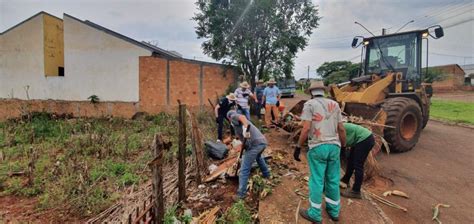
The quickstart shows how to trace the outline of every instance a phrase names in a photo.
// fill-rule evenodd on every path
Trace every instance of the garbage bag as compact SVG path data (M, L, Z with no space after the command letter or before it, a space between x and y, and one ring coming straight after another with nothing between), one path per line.
M228 151L228 149L226 145L221 142L206 141L205 143L206 151L209 157L210 157L217 160L221 160L227 157Z

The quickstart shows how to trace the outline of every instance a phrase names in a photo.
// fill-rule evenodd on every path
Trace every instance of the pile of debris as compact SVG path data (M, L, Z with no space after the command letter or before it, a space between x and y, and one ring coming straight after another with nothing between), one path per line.
M344 114L344 119L348 122L357 124L365 127L373 132L375 139L376 143L374 147L368 157L365 171L365 175L366 179L370 179L373 177L379 175L380 167L375 157L381 150L383 147L389 154L390 150L387 141L383 137L383 132L384 128L392 128L385 125L381 124L382 122L378 120L368 120L360 117ZM302 127L302 122L300 118L302 111L304 106L305 100L300 100L294 107L290 109L288 113L284 114L279 122L274 124L278 127L290 133L290 138L293 142L297 142L301 133ZM379 118L380 117L384 120L384 116L375 116Z
M204 160L206 164L209 164L207 168L208 172L202 179L202 183L196 188L192 188L188 190L188 195L185 207L200 215L194 217L193 220L196 223L214 223L217 218L221 216L231 207L234 202L232 197L236 192L238 184L237 179L240 169L240 161L243 151L243 145L240 140L227 137L221 142L208 141L203 144L207 155ZM251 201L258 203L258 199L254 197L256 194L259 199L265 197L270 191L262 181L258 174L250 178L248 186L251 193ZM269 155L269 149L263 157L268 160L272 158Z

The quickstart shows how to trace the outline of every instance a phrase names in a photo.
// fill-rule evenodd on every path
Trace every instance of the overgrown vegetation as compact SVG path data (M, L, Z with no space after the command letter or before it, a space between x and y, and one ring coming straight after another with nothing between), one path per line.
M440 69L432 68L427 68L429 69L423 68L422 70L424 83L425 82L428 83L432 83L438 81L443 81L447 77Z
M437 100L433 99L430 112L430 116L434 118L445 120L458 123L464 123L474 125L474 103L462 102L449 101L443 100Z
M149 171L147 164L152 156L149 147L155 133L161 132L169 136L173 142L177 142L177 117L163 113L155 116L146 116L140 120L127 120L115 118L87 119L59 119L53 115L42 113L36 113L28 120L13 120L0 123L0 195L13 195L39 198L39 204L38 209L59 208L71 211L81 216L95 214L111 205L116 199L120 197L119 192L128 187L135 187L148 179ZM214 132L214 123L205 117L205 113L201 113L196 115L199 122L203 124L205 137ZM166 158L171 158L176 154L177 144L173 144L172 150Z
M234 203L218 221L218 223L222 223L222 224L226 223L241 224L245 224L252 223L252 217L251 213L247 207L246 206L244 201L242 200L237 201L239 202Z

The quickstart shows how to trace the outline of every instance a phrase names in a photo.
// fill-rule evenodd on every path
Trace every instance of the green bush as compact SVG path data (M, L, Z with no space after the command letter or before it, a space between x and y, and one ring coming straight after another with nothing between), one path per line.
M119 162L114 162L110 160L106 162L106 164L108 171L115 176L120 176L124 174L127 170L127 165L123 163Z
M229 208L225 214L223 216L223 220L220 221L223 223L244 224L252 223L252 216L250 212L245 205L245 204L243 200L239 200L239 201L233 204L231 208Z
M123 186L129 186L134 184L136 185L138 184L140 179L139 176L131 173L125 173L125 174L121 176L120 181Z

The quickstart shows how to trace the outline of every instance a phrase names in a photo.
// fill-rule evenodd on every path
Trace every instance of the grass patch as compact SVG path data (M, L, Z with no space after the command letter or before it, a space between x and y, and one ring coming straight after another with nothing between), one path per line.
M61 208L73 212L77 217L91 216L99 213L114 203L120 196L120 192L129 186L137 186L148 180L150 176L150 171L146 165L152 157L150 147L155 133L160 132L168 136L173 143L173 147L166 158L175 160L177 148L178 129L177 116L163 113L136 120L130 120L115 118L81 119L61 119L45 113L39 113L26 120L12 120L0 123L0 152L4 158L0 163L0 196L7 195L14 195L28 197L37 197L39 202L38 209ZM198 116L206 140L215 135L215 125L211 117L203 113ZM8 174L24 172L24 175L11 176ZM33 164L32 173L28 172L29 164ZM188 138L192 127L188 127Z
M474 125L474 103L462 102L449 101L443 100L434 100L433 98L430 113L431 117L443 120L459 123L464 123Z
M302 88L297 88L296 90L296 94L303 95L305 94L304 90L300 89Z
M242 224L253 223L251 212L249 210L246 206L244 201L243 200L239 200L239 201L233 204L231 208L229 208L226 212L217 222L218 223L225 223Z

